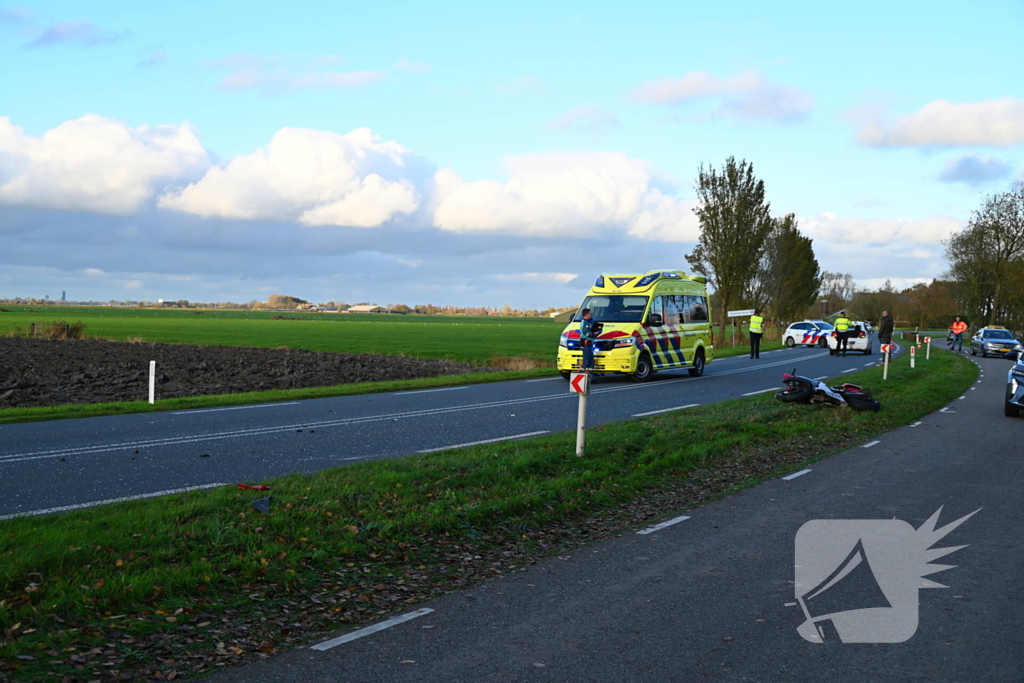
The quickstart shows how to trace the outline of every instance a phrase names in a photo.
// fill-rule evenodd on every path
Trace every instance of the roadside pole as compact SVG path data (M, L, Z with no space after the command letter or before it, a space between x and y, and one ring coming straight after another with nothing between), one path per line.
M155 404L155 383L156 361L150 361L149 386L149 404Z
M912 369L915 368L915 358L916 346L911 346L910 350L911 352L910 362L910 366Z
M586 425L587 398L589 394L591 376L589 370L572 374L570 381L570 393L579 393L578 419L576 449L576 457L583 457L585 449Z
M888 369L889 367L891 348L892 350L892 344L884 344L881 349L884 355L883 370L883 380L887 380Z
M925 337L924 342L926 346L926 360L930 360L931 337Z
M755 314L755 309L745 309L741 310L727 311L727 317L731 319L733 323L733 349L736 345L736 339L737 329L739 326L740 322L738 318L748 317Z

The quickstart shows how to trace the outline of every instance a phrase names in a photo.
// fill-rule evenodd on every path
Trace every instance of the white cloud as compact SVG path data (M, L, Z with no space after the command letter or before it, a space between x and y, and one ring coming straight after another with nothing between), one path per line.
M920 220L908 219L871 219L852 217L842 219L829 211L818 215L799 218L800 228L816 241L820 241L850 245L882 244L889 245L900 243L906 244L935 246L942 240L946 239L955 231L963 227L963 221L947 216L933 216ZM915 253L909 252L900 254L904 256L922 257L922 252ZM931 252L923 254L925 258L932 256Z
M612 236L626 236L667 241L694 241L697 237L697 222L692 212L693 203L665 195L656 185L659 180L646 162L630 158L624 153L559 153L516 156L506 160L511 176L505 184L486 179L467 183L453 170L443 169L436 174L437 205L434 215L435 225L444 230L461 233L486 233L548 238L597 239Z
M580 105L571 109L549 122L551 128L563 130L571 130L588 135L597 139L603 138L610 129L619 127L621 123L617 116L603 108L593 105Z
M1024 143L1024 99L1006 98L965 103L953 103L946 100L937 100L926 105L916 112L902 117L894 123L887 123L876 119L865 122L858 131L858 139L862 145L877 147L945 147L970 146L1008 147Z
M938 177L939 181L950 182L959 182L974 186L1009 176L1012 170L1011 165L1004 160L973 153L967 153L947 162Z
M54 22L35 37L26 47L33 49L63 44L75 44L81 47L93 47L99 45L111 44L126 38L132 34L128 31L116 32L100 28L93 23L85 20L75 20L66 22Z
M68 121L38 137L27 134L7 117L0 117L0 204L64 210L77 210L114 214L128 214L139 210L164 184L194 177L210 165L208 155L192 126L187 123L132 128L124 123L89 113L79 119Z
M267 147L210 169L202 179L179 191L169 192L159 199L160 206L206 217L287 221L315 225L338 225L368 228L378 226L399 215L412 214L420 206L420 195L408 168L413 153L394 142L382 142L368 129L357 129L344 135L308 129L284 128L276 133Z
M665 78L652 80L642 84L629 93L629 98L636 102L649 104L680 105L696 101L714 99L719 101L713 112L719 115L738 118L773 120L777 122L790 122L806 118L812 109L813 97L809 92L795 86L770 82L761 74L753 70L722 78L705 71L692 71L679 78Z
M553 272L522 272L524 273L501 274L494 275L494 278L503 282L518 283L545 284L566 284L574 280L579 276L575 273Z

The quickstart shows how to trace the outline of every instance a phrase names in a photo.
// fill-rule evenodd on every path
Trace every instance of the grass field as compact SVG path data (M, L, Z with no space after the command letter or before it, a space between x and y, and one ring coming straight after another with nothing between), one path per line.
M361 463L312 475L295 475L272 480L272 514L257 514L248 503L265 494L226 488L126 503L56 515L0 521L0 648L11 681L58 680L64 675L105 680L119 670L136 680L159 673L164 680L262 656L313 635L400 609L435 594L528 565L537 556L558 553L637 523L638 501L658 499L661 506L644 509L648 522L816 460L903 425L946 404L976 379L977 366L955 354L937 353L911 371L907 355L895 361L884 384L877 366L845 378L871 387L884 406L879 414L781 403L767 395L607 425L590 433L585 459L574 457L574 432L403 459ZM709 481L725 478L726 484L708 493Z

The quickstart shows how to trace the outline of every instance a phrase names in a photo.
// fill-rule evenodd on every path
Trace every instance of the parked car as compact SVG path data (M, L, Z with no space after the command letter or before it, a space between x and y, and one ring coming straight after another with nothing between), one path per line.
M986 357L990 355L1005 356L1016 351L1021 344L1007 328L999 326L988 326L979 329L971 340L970 345L970 352L973 357L979 353Z
M782 339L788 348L801 344L811 347L815 346L826 347L828 343L828 336L835 329L832 324L822 320L806 320L789 325L783 334Z
M1024 346L1018 345L1015 350L1006 356L1014 359L1015 363L1008 373L1004 410L1004 414L1009 417L1018 417L1024 406Z
M870 355L873 351L873 346L870 331L870 327L866 322L860 321L851 321L851 325L847 340L847 351L860 351L865 355ZM834 355L838 347L838 339L837 332L833 331L828 335L827 340L830 350L830 354Z

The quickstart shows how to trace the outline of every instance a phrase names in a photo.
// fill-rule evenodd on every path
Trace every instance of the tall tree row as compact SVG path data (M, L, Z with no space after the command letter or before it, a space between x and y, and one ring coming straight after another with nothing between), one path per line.
M945 244L945 254L950 267L946 277L957 285L954 296L973 324L1018 324L1024 317L1024 197L1024 182L1017 182L1011 190L987 196L978 210L974 211L967 226L952 236Z
M726 328L728 310L740 307L762 307L769 318L785 320L795 318L816 299L821 273L810 240L798 231L796 217L792 213L780 218L772 218L763 181L756 177L751 163L730 156L720 169L701 165L695 187L699 204L694 210L699 219L701 232L697 245L686 258L693 270L707 276L717 295L717 321L723 334Z

